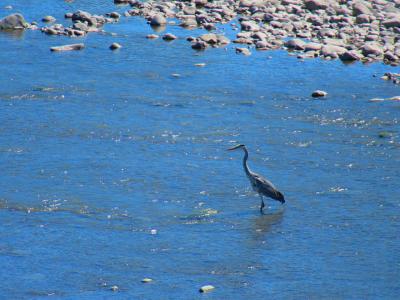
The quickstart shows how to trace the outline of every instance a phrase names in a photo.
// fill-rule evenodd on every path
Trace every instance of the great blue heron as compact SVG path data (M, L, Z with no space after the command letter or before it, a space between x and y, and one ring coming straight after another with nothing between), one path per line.
M248 158L248 152L246 146L242 144L238 145L228 149L229 150L243 149L244 153L243 162L243 166L246 174L249 180L254 191L258 193L261 199L261 203L260 212L263 213L263 209L265 206L263 199L263 196L269 197L282 203L282 205L285 201L283 194L277 190L275 186L269 181L265 178L258 174L251 171L248 166L247 162Z

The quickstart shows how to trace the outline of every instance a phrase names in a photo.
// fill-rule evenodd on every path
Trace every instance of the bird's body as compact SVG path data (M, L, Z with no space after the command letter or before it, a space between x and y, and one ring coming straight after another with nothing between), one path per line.
M244 153L243 162L243 167L246 174L251 184L253 190L259 194L261 198L261 204L260 211L262 212L265 205L263 200L263 196L269 197L282 203L282 205L285 201L283 194L268 180L262 176L256 173L251 171L247 163L248 157L248 153L247 149L245 145L240 144L232 148L228 149L229 150L243 149Z

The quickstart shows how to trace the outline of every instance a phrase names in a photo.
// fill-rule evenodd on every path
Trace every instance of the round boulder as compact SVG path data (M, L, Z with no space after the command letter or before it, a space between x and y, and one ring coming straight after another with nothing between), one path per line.
M150 25L155 26L162 26L167 24L167 21L165 17L161 14L155 14L150 20Z

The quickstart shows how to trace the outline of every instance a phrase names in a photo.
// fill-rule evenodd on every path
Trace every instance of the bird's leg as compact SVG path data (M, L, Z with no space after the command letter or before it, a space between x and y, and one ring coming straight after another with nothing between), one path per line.
M260 195L261 201L260 212L263 213L263 209L265 206L263 199L263 197L264 196Z

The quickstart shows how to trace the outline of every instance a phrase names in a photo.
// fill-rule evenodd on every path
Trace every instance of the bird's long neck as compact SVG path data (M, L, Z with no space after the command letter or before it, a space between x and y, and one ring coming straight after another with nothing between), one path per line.
M249 157L248 152L246 148L243 148L245 154L243 158L243 167L247 175L251 174L250 173L250 170L247 163L248 157L248 155Z

